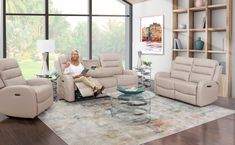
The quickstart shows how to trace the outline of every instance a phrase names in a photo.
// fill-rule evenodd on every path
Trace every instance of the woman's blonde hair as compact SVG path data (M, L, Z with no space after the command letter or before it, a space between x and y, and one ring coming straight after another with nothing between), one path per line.
M77 52L79 54L78 50L74 49L73 49L71 53L71 55L75 52Z

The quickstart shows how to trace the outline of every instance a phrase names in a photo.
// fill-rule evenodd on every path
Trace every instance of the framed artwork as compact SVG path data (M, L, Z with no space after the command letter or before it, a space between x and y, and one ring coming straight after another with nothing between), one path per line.
M155 16L145 17L141 18L141 41L142 45L141 50L143 54L163 54L164 52L163 33L164 35L163 29L164 31L164 16L162 15L160 16Z

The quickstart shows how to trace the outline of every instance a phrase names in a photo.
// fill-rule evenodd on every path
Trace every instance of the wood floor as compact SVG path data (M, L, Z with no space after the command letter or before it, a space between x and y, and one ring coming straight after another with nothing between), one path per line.
M184 131L161 139L146 143L143 145L235 145L235 114L204 124ZM32 119L34 120L10 118L0 114L0 145L66 145L66 143L61 139L38 118ZM213 104L235 110L235 99L230 98L230 99L223 98L219 98L217 102Z

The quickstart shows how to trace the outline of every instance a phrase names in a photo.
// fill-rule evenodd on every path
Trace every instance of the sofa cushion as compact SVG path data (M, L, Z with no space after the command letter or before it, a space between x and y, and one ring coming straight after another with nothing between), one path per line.
M69 55L70 54L64 54L58 57L58 62L60 66L60 68L59 68L63 74L65 68L65 64L70 60Z
M120 56L119 54L107 53L108 54L103 54L99 56L101 66L104 68L111 68L109 69L113 70L114 74L118 75L123 73L123 68L121 62Z
M5 86L16 85L25 85L27 84L25 80L22 75L21 71L17 62L15 59L11 59L9 58L7 59L0 59L0 75L2 80L5 85Z
M171 76L173 78L179 79L187 81L189 80L189 76L191 71L193 60L193 58L179 57L177 57L173 63L172 65Z
M117 79L114 77L107 77L103 78L95 78L106 88L116 87L117 85Z
M190 82L179 80L175 80L174 86L176 91L186 94L195 95L196 97L197 89L197 83Z
M83 60L82 62L83 66L87 68L91 68L93 66L99 66L100 64L99 60Z
M180 100L184 102L192 104L196 104L196 96L192 95L185 94L177 91L175 91L175 99Z
M114 71L112 69L108 68L98 68L94 70L89 70L87 73L87 75L89 75L96 78L108 77L112 77L114 75Z
M173 90L174 88L174 79L172 78L162 77L158 77L156 80L157 85L156 83L156 85L166 89L170 89Z
M31 86L35 92L36 94L38 103L40 103L48 99L52 94L51 86L50 88L49 85L41 85L39 86Z
M194 61L192 68L192 71L190 75L190 79L188 79L192 82L199 82L205 80L211 80L213 79L216 67L219 65L217 61L215 60L205 59L201 59L195 58Z
M158 86L156 86L155 91L156 94L164 96L171 98L175 99L173 98L175 98L174 93L176 91L172 90L166 89L162 87Z
M113 76L117 79L117 85L121 86L125 86L134 85L138 84L138 78L136 76L132 75L117 75Z

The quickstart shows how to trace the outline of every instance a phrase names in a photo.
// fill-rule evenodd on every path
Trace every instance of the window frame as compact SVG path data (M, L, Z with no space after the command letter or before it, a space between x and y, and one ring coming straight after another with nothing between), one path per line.
M89 59L92 59L92 18L95 17L129 17L129 28L128 26L129 32L129 56L129 68L132 69L132 41L133 37L132 34L133 30L132 26L133 14L133 5L129 2L125 0L121 0L124 2L129 6L129 14L127 15L104 15L92 14L92 0L88 0L88 14L50 14L49 11L49 0L44 0L45 2L45 13L7 13L6 10L6 0L3 0L3 58L6 58L7 56L7 50L6 27L6 18L11 15L15 16L19 15L20 16L44 16L45 20L45 39L48 40L49 38L49 17L52 16L87 16L88 18L88 29L89 33L88 40L89 49L88 51L89 55ZM49 67L49 57L47 60L48 65Z

